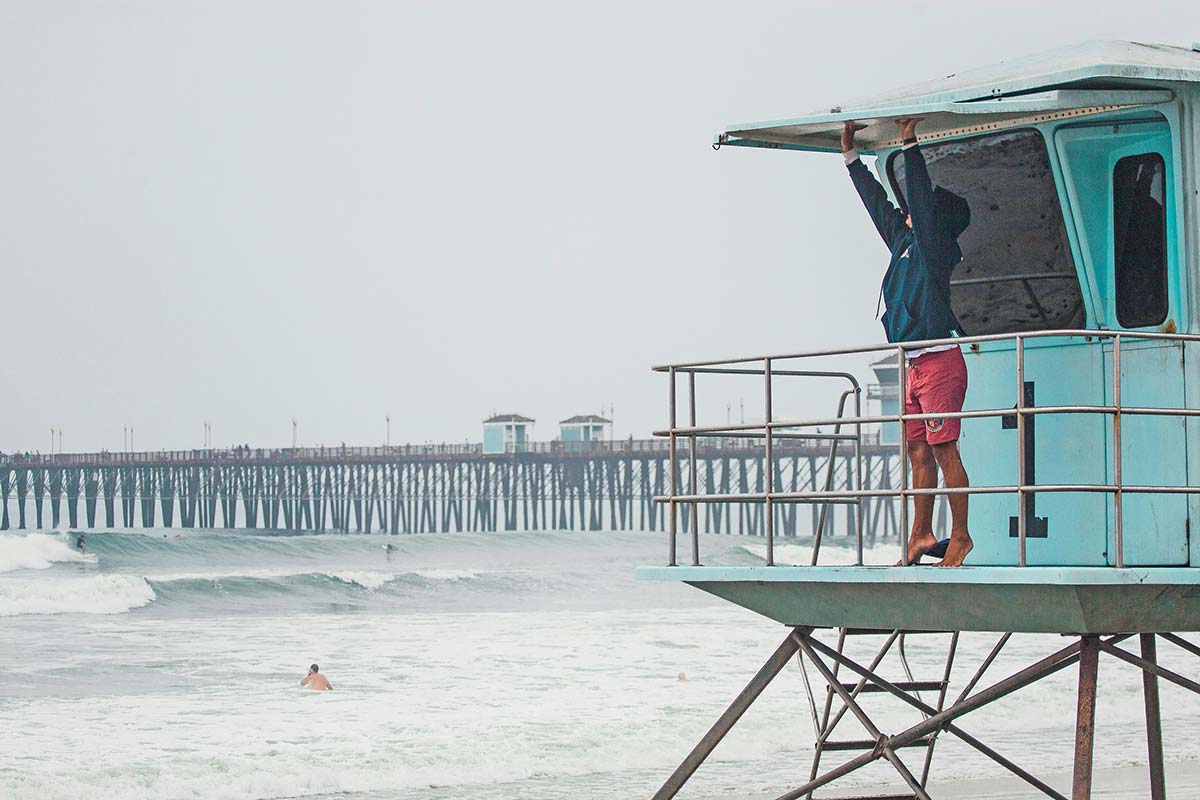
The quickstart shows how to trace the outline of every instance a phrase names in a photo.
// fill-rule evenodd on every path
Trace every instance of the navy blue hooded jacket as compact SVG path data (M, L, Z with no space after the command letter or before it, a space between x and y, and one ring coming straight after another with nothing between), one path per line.
M885 308L882 321L889 343L947 338L961 333L950 304L950 275L963 256L956 240L970 222L969 207L964 199L940 187L933 188L924 158L918 146L912 145L903 150L906 196L912 223L911 230L905 223L906 214L891 203L885 191L859 158L848 164L850 176L879 233L891 252L891 260L883 279L881 295Z

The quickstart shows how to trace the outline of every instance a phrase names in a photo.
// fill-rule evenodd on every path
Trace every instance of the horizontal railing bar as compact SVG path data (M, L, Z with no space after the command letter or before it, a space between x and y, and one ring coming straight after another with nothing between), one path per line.
M1156 494L1200 494L1200 486L1166 486L1144 485L1139 486L1102 484L1046 484L1042 485L1008 486L990 486L874 489L793 492L774 492L770 494L771 501L808 500L827 500L831 502L869 497L890 497L951 494L1008 494L1020 491L1035 493L1113 493L1119 491L1123 493ZM767 493L752 493L702 494L697 495L655 496L653 500L660 503L681 502L761 502L767 499Z
M1121 336L1127 340L1200 341L1200 335L1193 334L1075 329L1030 332L997 334L925 340L903 343L904 350L913 350L942 345L965 345L995 341L1014 340L1018 337L1027 340L1041 338L1083 338L1090 337L1105 339ZM707 367L758 362L767 359L775 361L893 351L897 350L899 345L891 343L844 348L836 348L804 352L687 362L654 366L652 371L665 372L671 369L680 370L697 367Z
M969 419L1002 417L1015 415L1034 416L1041 414L1068 414L1077 413L1116 414L1139 416L1168 416L1189 417L1200 416L1200 409L1080 405L1060 406L1033 406L1022 409L1011 408L970 410L957 412L883 415L803 420L776 420L766 425L760 422L721 426L677 427L672 431L677 435L719 434L724 431L763 431L767 426L773 430L803 427L811 427L841 424L879 424L938 419ZM673 433L670 429L652 431L654 437L666 437Z
M857 434L787 433L772 433L772 439L818 440L831 441L829 440L852 441L860 438ZM751 440L756 439L760 440L765 437L761 434L736 432L734 433L691 433L699 438L730 438ZM677 430L677 435L683 435Z
M778 370L772 369L772 376L805 377L819 377L842 378L847 380L858 389L860 385L854 373L835 371L811 370ZM685 367L677 370L678 373L712 374L741 375L754 375L761 376L765 374L765 369L731 368Z

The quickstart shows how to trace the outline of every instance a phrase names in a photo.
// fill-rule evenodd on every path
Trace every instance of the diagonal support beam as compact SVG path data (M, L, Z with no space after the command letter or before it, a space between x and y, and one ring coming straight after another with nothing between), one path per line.
M908 693L816 640L811 639L815 648L912 706L930 715L928 721L953 711L961 700L945 712L941 712L913 697ZM943 728L964 742L993 760L1047 795L1058 800L1067 800L1064 796L1036 777L976 738L949 722L937 728ZM1046 672L1041 677L1072 664L1078 655L1072 655ZM1064 649L1050 659L1062 653L1079 649L1077 644ZM898 739L906 733L892 737L893 742ZM1035 677L1024 684L1031 683L1041 678ZM1008 691L1013 691L1022 687L1016 686ZM1045 658L1040 664L1050 660ZM1003 680L998 686L1007 682ZM998 651L998 646L993 655Z
M899 629L891 633L874 657L868 669L873 670L881 663L900 634ZM832 721L826 725L818 740L819 745L825 742L849 709L844 703L833 717ZM868 679L864 677L860 679L849 695L856 699L868 683Z
M1111 644L1101 641L1099 645L1100 649L1118 658L1138 667L1151 674L1169 681L1194 692L1200 693L1200 683L1187 678L1147 660L1134 655L1121 648L1116 647Z
M919 800L931 800L915 777L891 747L888 737L883 734L824 662L811 647L811 636L797 632L793 634L798 645L814 665L832 689L838 694L842 701L876 741L873 753L887 758Z
M824 752L826 743L848 710L846 705L842 704L830 722L830 715L834 693L831 687L827 691L822 722L819 728L809 780L814 781L819 773L820 762ZM893 630L872 660L869 668L873 670L880 664L901 633L901 630ZM851 697L857 698L868 682L866 678L862 678L851 692ZM846 627L839 631L838 652L842 651L846 637ZM836 676L839 665L835 663L834 672ZM805 800L812 800L811 791Z
M1031 665L943 711L933 715L924 721L892 737L894 744L906 744L945 726L953 720L1016 691L1038 680L1072 665L1078 660L1082 642L1076 642ZM834 658L841 658L846 666L861 675L864 668L835 653L828 652L828 648L816 640L812 640L815 648ZM1108 643L1114 643L1129 638L1128 633L1109 638ZM888 683L877 676L873 681L882 686ZM920 702L910 698L910 702Z
M654 796L652 800L669 800L675 796L700 765L788 662L798 649L792 629L788 635L750 682L735 699Z
M1177 646L1194 655L1200 657L1200 647L1190 642L1175 634L1169 633L1159 633L1158 635Z

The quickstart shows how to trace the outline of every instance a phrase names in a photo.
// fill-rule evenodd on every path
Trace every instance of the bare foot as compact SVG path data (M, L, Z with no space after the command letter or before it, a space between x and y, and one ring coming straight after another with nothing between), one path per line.
M908 549L908 561L909 565L916 565L920 558L937 545L937 540L931 532L918 534L910 538ZM904 562L897 562L894 566L902 566Z
M973 542L969 534L964 533L960 535L952 535L945 557L933 566L938 567L958 567L962 565L966 557L973 548Z

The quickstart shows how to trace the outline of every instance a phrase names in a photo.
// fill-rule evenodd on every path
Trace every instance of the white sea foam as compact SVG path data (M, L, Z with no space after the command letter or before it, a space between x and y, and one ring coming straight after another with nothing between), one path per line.
M480 570L468 569L421 569L405 572L384 572L367 570L305 571L294 569L244 569L233 568L222 571L152 573L145 577L155 583L163 583L189 581L218 581L236 579L278 580L312 575L332 578L347 584L354 584L373 590L404 576L414 576L429 581L442 581L451 582L475 579L484 573Z
M0 573L26 569L42 570L50 568L54 563L67 562L96 563L96 555L81 553L71 548L63 536L49 534L30 534L26 535L0 535Z
M412 574L430 581L451 581L470 580L478 577L483 573L479 570L471 569L416 569Z
M140 576L120 574L101 574L80 576L58 577L8 578L0 582L0 617L41 614L83 613L92 614L118 614L146 605L156 598L151 586Z
M269 580L286 578L298 575L315 574L320 573L305 572L287 568L275 569L252 569L231 568L220 571L151 573L146 575L146 579L155 583L163 583L189 581L217 581L243 578Z
M328 574L332 577L345 583L356 584L370 590L377 589L397 577L396 573L387 573L363 571L341 571Z

